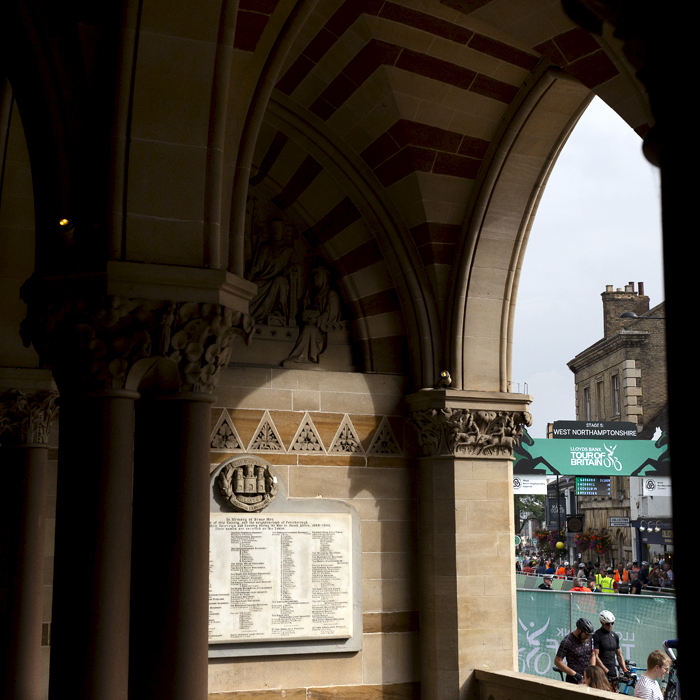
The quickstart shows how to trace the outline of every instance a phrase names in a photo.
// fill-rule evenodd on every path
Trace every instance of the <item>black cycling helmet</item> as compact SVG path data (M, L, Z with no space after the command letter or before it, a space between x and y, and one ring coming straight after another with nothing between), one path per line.
M592 623L588 619L584 618L580 618L576 623L576 628L582 632L590 635L593 634L594 629Z

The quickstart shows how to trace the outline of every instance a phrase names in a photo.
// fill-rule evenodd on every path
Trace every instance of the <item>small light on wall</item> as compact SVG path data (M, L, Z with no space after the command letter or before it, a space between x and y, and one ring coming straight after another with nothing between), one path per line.
M59 221L59 225L63 227L68 226L69 224L69 220L65 218L64 218Z

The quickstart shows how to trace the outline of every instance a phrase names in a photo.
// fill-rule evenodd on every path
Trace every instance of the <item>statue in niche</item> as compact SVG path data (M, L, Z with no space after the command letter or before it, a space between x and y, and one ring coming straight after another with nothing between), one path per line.
M287 228L282 220L276 218L269 221L266 226L258 228L256 245L253 251L246 277L257 284L257 291L250 303L250 313L256 323L283 326L296 325L295 320L297 301L297 290L300 266L296 258L294 246Z
M319 357L326 348L328 331L337 329L341 327L340 299L338 294L331 288L329 271L322 267L316 267L311 270L309 289L303 301L303 308L302 319L304 323L295 346L287 359L282 363L286 368L294 363L319 363Z

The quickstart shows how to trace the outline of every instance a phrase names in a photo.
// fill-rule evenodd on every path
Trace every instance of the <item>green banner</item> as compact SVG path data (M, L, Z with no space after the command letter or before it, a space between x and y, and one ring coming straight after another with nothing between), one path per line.
M626 660L630 660L637 666L645 667L648 654L653 650L662 648L663 641L677 637L676 622L676 598L666 597L608 594L579 593L533 590L517 590L518 655L518 670L523 673L560 680L559 675L554 666L554 658L560 643L579 618L584 617L590 620L596 629L600 626L598 617L601 610L610 610L616 617L614 629L620 638L621 649Z
M520 443L514 448L515 458L513 469L514 474L566 475L571 476L670 476L670 466L667 437L665 433L657 440L618 440L534 439L524 430Z

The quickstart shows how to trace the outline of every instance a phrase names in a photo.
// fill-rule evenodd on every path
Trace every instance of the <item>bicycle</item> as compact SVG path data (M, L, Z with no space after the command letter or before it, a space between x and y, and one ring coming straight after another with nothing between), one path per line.
M628 660L626 661L627 673L619 672L617 678L612 682L614 692L617 692L621 694L634 695L634 691L638 678L637 671L643 672L647 669L638 667L632 662Z
M680 690L678 676L678 665L676 652L678 640L666 640L663 644L664 650L671 659L671 665L669 671L668 679L664 695L664 700L680 700Z

